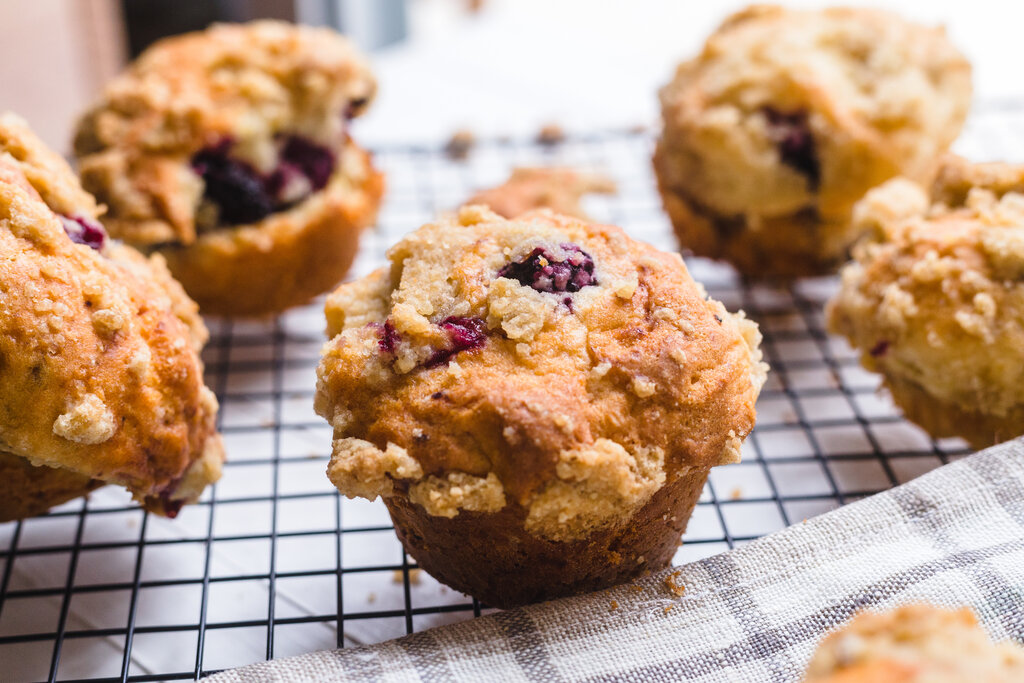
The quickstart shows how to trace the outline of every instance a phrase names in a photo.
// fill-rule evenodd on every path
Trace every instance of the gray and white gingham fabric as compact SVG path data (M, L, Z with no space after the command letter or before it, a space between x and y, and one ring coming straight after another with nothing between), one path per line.
M374 646L319 652L226 671L204 679L213 683L275 681L438 681L456 679L488 681L799 681L806 661L823 634L865 608L884 608L913 601L973 606L994 639L1012 638L1024 643L1024 440L1018 439L950 464L910 482L716 556L673 569L609 591L504 612L419 633ZM666 575L678 571L673 580L686 588L681 598L667 588Z

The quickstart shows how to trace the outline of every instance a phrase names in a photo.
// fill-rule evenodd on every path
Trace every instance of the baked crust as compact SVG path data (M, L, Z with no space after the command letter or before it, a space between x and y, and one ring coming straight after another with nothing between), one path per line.
M805 683L972 683L979 680L988 683L1007 683L1024 679L1024 650L1011 642L992 643L970 608L953 610L922 604L912 604L881 613L863 612L839 630L824 639L813 656L804 679Z
M1023 185L1006 182L1011 170L1024 179L1024 167L971 166L960 159L949 159L930 197L923 188L899 178L871 191L855 209L855 221L873 235L854 250L854 260L843 269L841 287L827 307L829 329L845 336L860 352L864 367L882 373L895 399L909 417L937 437L959 435L980 448L1024 433L1024 195L1018 191Z
M373 169L368 154L351 143L347 143L341 156L341 166L327 186L292 209L272 214L257 224L227 228L201 234L195 242L187 246L168 245L155 250L166 258L169 268L205 313L246 316L268 314L301 304L330 289L343 279L357 254L360 232L373 223L384 188L383 175Z
M616 186L613 180L600 174L581 172L570 168L550 167L522 167L514 169L507 181L501 185L480 191L467 200L463 205L485 205L497 214L506 218L513 218L531 210L547 208L557 213L588 220L579 201L587 194L615 194Z
M166 39L147 49L129 68L106 87L99 103L79 121L74 145L83 185L109 209L102 219L110 233L145 251L162 251L174 273L207 313L248 315L277 312L330 289L344 276L357 248L359 231L374 220L383 188L382 176L371 167L369 156L348 140L347 121L367 108L377 88L367 63L349 42L333 31L261 20L247 24L216 25L205 31ZM333 159L331 177L286 198L278 197L257 216L225 219L220 206L208 197L208 180L195 160L211 153L227 158L265 185L290 182L282 172L284 148L293 138Z
M151 511L172 516L183 503L196 499L206 483L217 479L224 454L214 427L218 403L204 384L198 352L208 336L195 307L171 277L159 256L147 259L129 247L108 241L97 249L71 241L60 216L96 218L97 206L80 188L65 161L45 147L17 117L0 114L0 251L7 256L0 264L0 408L0 452L58 470L18 468L7 459L8 487L17 479L41 488L12 494L11 511L32 510L67 499L94 486L89 479L126 486Z
M344 495L385 499L399 524L409 524L410 551L445 580L467 581L467 572L494 573L480 559L488 525L545 541L520 546L522 552L550 558L567 549L591 548L590 563L619 539L641 555L670 542L651 531L645 542L624 540L641 511L653 499L683 527L693 501L657 495L667 487L699 486L711 466L738 461L740 444L754 424L754 400L765 377L756 325L727 311L690 278L680 258L631 240L620 230L540 210L509 221L477 205L419 229L390 249L391 266L336 290L326 304L329 337L318 372L316 410L335 427L334 451L327 475ZM581 288L555 291L527 284L507 270L540 255L544 263L589 263L592 271ZM581 564L551 591L591 585ZM518 600L513 586L487 595L490 601ZM476 528L477 544L443 545ZM481 584L468 591L478 596L494 587ZM623 578L632 567L601 575ZM472 336L476 345L451 346Z
M920 27L886 11L834 8L817 11L789 10L772 6L754 6L729 17L708 40L699 56L678 66L674 79L660 93L664 125L653 160L664 202L682 245L697 254L730 261L745 275L789 277L833 271L856 236L849 226L849 209L869 188L900 174L926 182L932 177L936 160L960 131L968 109L971 93L969 64L949 42L942 30Z

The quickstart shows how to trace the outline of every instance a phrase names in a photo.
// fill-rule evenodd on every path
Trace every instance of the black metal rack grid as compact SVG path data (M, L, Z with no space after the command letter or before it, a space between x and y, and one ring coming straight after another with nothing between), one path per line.
M323 648L373 642L481 614L482 606L423 575L401 550L382 504L341 499L323 475L330 447L330 428L311 411L315 368L322 339L322 301L267 321L210 321L212 338L205 352L208 383L217 391L229 458L222 480L172 522L140 512L123 491L108 487L38 518L0 526L0 680L183 681L231 666ZM901 418L847 346L824 332L822 308L835 279L808 280L784 289L742 283L728 267L689 258L691 272L731 309L742 308L761 325L771 376L760 397L758 426L745 445L743 463L714 470L675 561L682 562L713 554L911 478L968 452L959 440L933 441ZM670 250L675 245L654 188L649 162L652 141L648 132L620 132L573 138L550 148L527 141L492 141L478 145L465 163L449 160L436 148L400 147L376 150L376 162L388 175L388 192L377 229L367 234L352 275L361 276L382 262L386 248L406 232L480 188L501 181L513 165L564 164L604 171L620 183L617 196L593 198L587 206L595 218L621 225L637 237ZM1013 154L1013 140L1024 140L1024 122L1015 116L1018 106L1003 103L979 108L958 146L963 153L977 157Z

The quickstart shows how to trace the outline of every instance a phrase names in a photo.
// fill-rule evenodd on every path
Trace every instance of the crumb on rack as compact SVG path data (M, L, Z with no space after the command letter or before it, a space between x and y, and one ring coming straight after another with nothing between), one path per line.
M453 134L446 144L444 150L446 154L450 159L459 161L464 160L468 157L469 153L475 145L476 141L474 133L468 129L460 129Z
M618 609L619 605L619 604L615 599L611 600L610 605L611 609L614 610Z
M667 613L672 609L674 605L672 604L670 604L666 606L663 611L666 613Z
M411 585L419 585L421 582L421 574L422 570L418 568L412 568L408 570L409 584ZM393 583L402 584L404 579L404 570L398 569L393 571L392 578Z
M741 499L743 496L743 491L741 487L737 486L732 489L730 493L730 499L735 500Z
M678 570L665 577L664 582L665 585L668 590L678 597L682 597L685 592L685 587L681 582L680 576L682 572Z
M539 131L536 139L537 143L544 145L551 146L557 145L565 141L566 135L562 127L555 123L549 123L542 126Z
M371 604L375 602L377 597L375 592L370 592L367 596L367 602Z

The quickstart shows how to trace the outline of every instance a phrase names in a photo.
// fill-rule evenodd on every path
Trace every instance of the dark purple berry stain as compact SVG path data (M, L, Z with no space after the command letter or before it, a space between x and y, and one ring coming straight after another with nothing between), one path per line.
M889 346L889 342L885 340L880 340L870 349L869 353L872 357L876 358L883 357L887 353Z
M808 124L808 116L806 111L800 110L789 112L782 112L771 107L765 107L763 111L769 123L769 134L776 145L782 162L805 176L810 190L815 191L820 187L821 171L815 141Z
M327 149L296 136L289 136L281 151L278 169L268 177L267 183L275 196L279 196L289 174L298 173L309 181L313 191L318 191L327 185L335 166L335 156Z
M546 249L539 247L535 249L522 261L509 263L498 272L498 276L513 279L540 292L553 293L576 292L584 287L598 284L594 273L595 265L592 257L575 244L564 243L559 246L567 255L564 261L557 261Z
M83 244L99 251L103 250L107 237L105 230L101 224L90 218L78 214L71 216L60 216L64 229L71 241L77 244Z
M381 352L387 354L392 355L396 352L397 346L401 339L400 335L394 327L389 319L383 323L370 323L370 327L376 330L378 334L378 345Z
M455 355L463 351L473 350L481 347L486 343L487 337L486 325L482 319L466 317L447 317L438 326L447 332L449 339L449 347L436 350L425 363L425 367L432 367L446 363Z
M237 225L255 222L263 219L274 210L274 201L268 193L263 177L248 163L229 157L231 143L228 139L215 146L203 149L194 156L191 162L193 170L204 179L205 187L204 197L219 207L219 222L224 225Z
M325 187L334 169L336 158L331 151L298 136L282 136L278 168L265 176L249 164L230 155L234 141L228 138L198 152L190 159L193 170L203 178L205 186L204 197L218 206L220 224L229 226L257 222L272 213L289 207L309 194ZM296 197L288 190L297 179L308 182L308 190Z

